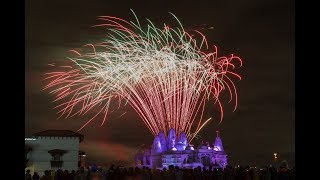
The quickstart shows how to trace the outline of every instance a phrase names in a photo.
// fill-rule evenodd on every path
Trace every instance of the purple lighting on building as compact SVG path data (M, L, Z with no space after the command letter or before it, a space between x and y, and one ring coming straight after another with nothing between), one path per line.
M171 165L188 168L194 168L199 166L204 167L211 166L219 168L224 168L227 164L227 156L223 148L222 141L217 130L217 136L212 147L208 142L200 144L196 150L195 150L193 146L188 143L187 138L184 132L180 133L179 138L178 138L174 129L170 129L167 137L164 136L166 135L162 132L155 136L153 144L151 149L148 149L143 152L141 151L136 154L135 158L136 166L147 166L151 168L156 168L167 167Z

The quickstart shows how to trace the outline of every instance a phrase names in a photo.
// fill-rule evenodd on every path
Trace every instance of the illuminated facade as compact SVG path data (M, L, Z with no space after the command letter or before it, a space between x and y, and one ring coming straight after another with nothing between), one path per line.
M196 149L191 145L187 142L187 138L184 132L181 133L179 139L176 135L175 130L171 129L167 137L165 137L164 133L160 133L156 136L155 136L153 144L151 148L143 151L138 152L135 157L135 163L138 167L144 166L152 168L161 168L166 167L167 169L169 165L179 166L185 168L208 167L210 166L218 168L225 168L227 164L227 156L223 148L222 142L217 130L217 136L212 146L208 143L205 144L203 143Z
M77 170L79 167L84 165L85 157L85 153L79 150L79 145L83 140L84 136L78 133L72 131L66 130L48 130L36 133L34 133L32 138L25 138L25 168L30 170L33 175L33 172L37 172L41 175L43 175L45 170L55 170L60 169L72 171L73 170Z

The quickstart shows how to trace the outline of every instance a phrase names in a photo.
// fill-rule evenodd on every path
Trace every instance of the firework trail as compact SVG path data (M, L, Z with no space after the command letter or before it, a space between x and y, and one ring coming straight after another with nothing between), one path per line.
M98 18L106 23L95 26L106 27L109 32L106 39L102 43L86 45L93 51L89 53L82 53L72 50L77 57L69 58L72 62L73 66L61 66L59 71L50 72L45 74L45 78L48 82L43 89L50 89L50 93L56 96L54 100L60 104L55 107L60 115L66 118L77 115L81 116L95 109L99 111L78 130L81 130L101 114L102 120L101 125L105 124L112 99L119 102L123 101L133 107L153 135L157 134L162 131L166 134L172 127L179 135L183 130L191 140L211 118L202 122L204 110L206 103L216 103L220 109L220 123L223 117L223 108L218 96L223 90L227 90L230 95L230 100L235 102L234 111L237 106L237 91L232 79L236 78L241 79L239 75L233 72L237 65L242 67L242 62L240 58L234 55L218 57L216 46L209 48L206 38L202 33L196 30L192 34L185 31L179 20L172 14L177 21L179 27L172 28L165 24L162 28L157 28L149 19L146 27L141 27L138 19L132 10L137 22L127 21L113 16L102 16Z

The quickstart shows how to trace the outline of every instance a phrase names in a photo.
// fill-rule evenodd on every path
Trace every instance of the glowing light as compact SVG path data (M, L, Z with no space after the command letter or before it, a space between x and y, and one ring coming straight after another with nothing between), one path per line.
M80 130L92 122L99 114L103 114L101 125L105 124L112 99L120 104L130 104L153 135L163 132L167 133L172 127L179 134L184 131L189 139L193 139L210 119L202 122L205 107L207 102L216 103L220 110L220 123L223 117L223 108L219 98L222 91L226 89L230 96L230 101L234 100L236 110L237 104L237 93L233 78L242 79L239 75L232 71L238 66L242 66L242 60L234 55L218 57L217 47L210 48L205 36L199 31L186 32L178 19L172 14L177 20L179 27L164 25L164 28L158 28L149 20L144 31L134 13L137 23L110 16L102 16L98 19L106 22L95 27L106 27L110 31L106 39L100 43L86 45L93 53L70 50L76 57L70 58L73 66L59 66L55 65L51 68L61 68L45 74L45 78L48 82L43 89L51 89L50 93L56 96L53 102L61 102L55 107L60 115L66 118L78 115L84 115L96 108L98 112L79 129Z
M275 159L277 159L277 157L278 153L275 153L273 154Z
M25 138L25 141L31 141L38 140L36 138Z
M174 147L170 150L174 151L177 151L177 148Z

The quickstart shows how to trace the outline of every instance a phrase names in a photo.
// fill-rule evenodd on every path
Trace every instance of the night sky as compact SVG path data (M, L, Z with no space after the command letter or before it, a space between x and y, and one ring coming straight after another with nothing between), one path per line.
M242 81L236 82L239 98L238 109L232 113L233 104L228 104L225 100L224 121L218 126L218 116L199 133L204 141L214 142L216 128L220 130L224 147L228 154L230 163L253 164L261 164L269 162L272 158L274 152L278 152L280 158L293 159L295 151L295 139L294 124L295 120L294 75L294 9L293 2L286 0L282 1L270 0L265 2L252 0L234 1L227 0L206 2L194 1L178 1L174 2L155 1L158 3L140 3L141 1L132 0L117 2L97 0L93 1L56 1L31 0L26 2L26 32L25 103L25 135L29 136L36 132L49 129L67 129L76 131L93 116L76 117L65 119L58 119L52 102L53 98L47 91L40 91L45 84L42 75L50 70L48 63L55 63L63 65L67 61L66 57L71 56L69 50L81 47L85 44L97 42L104 37L105 29L90 27L101 22L97 20L97 16L106 15L115 16L129 20L135 20L129 8L133 9L143 23L143 19L148 18L157 23L168 23L173 25L174 20L168 12L173 12L187 29L206 27L215 27L212 29L200 30L207 36L209 44L218 46L220 56L233 53L243 58L244 66L237 71L243 77ZM152 136L132 108L126 106L111 114L106 124L100 128L100 118L79 132L86 137L80 147L87 155L88 161L107 165L111 163L132 164L134 154L142 144L151 145L153 141ZM205 118L217 114L216 109L210 104L206 110ZM197 145L201 140L196 140L192 143ZM124 116L118 117L125 112Z

